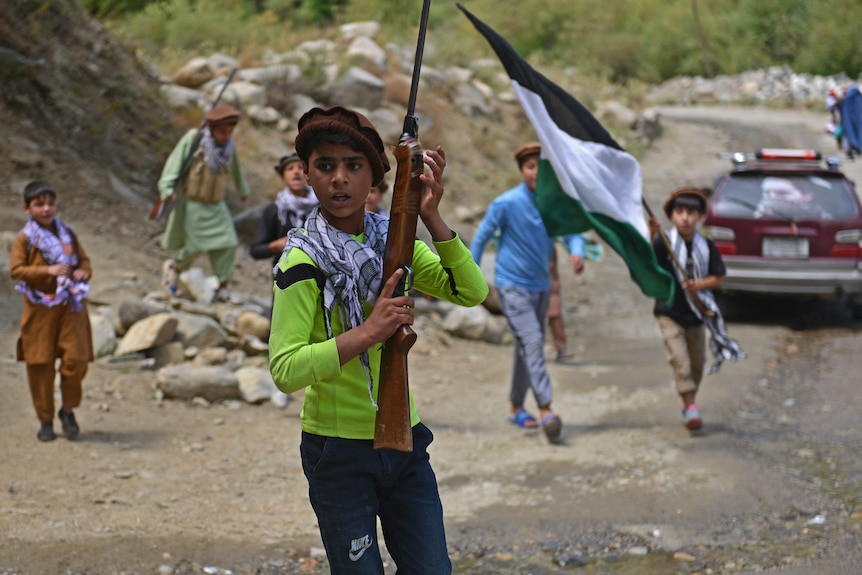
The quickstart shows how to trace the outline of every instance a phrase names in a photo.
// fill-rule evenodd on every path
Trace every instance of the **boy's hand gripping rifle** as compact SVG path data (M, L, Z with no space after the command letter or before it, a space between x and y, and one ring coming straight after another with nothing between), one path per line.
M405 295L412 288L413 272L411 268L423 187L420 177L424 170L423 151L418 141L418 120L414 113L430 0L424 0L407 112L404 122L403 132L394 151L397 167L390 210L390 218L384 258L383 277L385 282L397 269L402 268L405 272L393 295ZM410 453L413 448L409 398L407 355L418 336L408 325L402 325L383 345L377 398L378 406L373 447L377 449L392 449Z
M182 183L188 174L196 151L199 146L203 136L202 130L206 124L206 117L199 126L198 131L194 138L188 155L184 158L181 170L174 184L174 196L181 189ZM152 208L149 215L149 219L159 219L168 213L172 207L173 201L169 198L164 199L158 198ZM227 87L232 80L238 68L233 68L214 101L212 103L208 111L211 111L220 101Z

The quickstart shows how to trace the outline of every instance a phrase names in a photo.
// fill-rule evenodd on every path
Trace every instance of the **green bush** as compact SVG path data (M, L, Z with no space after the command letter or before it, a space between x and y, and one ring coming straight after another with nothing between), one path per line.
M704 38L700 36L693 13L694 0L581 0L572 3L553 0L471 0L466 7L507 39L523 57L558 67L576 67L580 72L621 81L659 82L678 75L708 75L708 53L714 73L732 73L778 65L788 65L798 72L832 74L844 71L850 78L862 73L862 33L857 23L862 20L862 5L856 0L701 0L697 5ZM395 42L404 45L414 44L423 2L396 0L82 0L94 14L123 16L112 21L113 29L131 42L144 48L156 61L183 51L199 54L203 48L255 58L267 50L286 51L307 38L336 37L335 26L351 21L374 20L382 23L378 43ZM466 65L478 58L494 57L489 47L452 2L432 2L425 61L434 66Z
M164 3L168 0L81 0L81 5L91 14L100 18L114 18L121 17L144 10L149 4Z
M862 52L859 48L862 44L862 32L859 25L862 20L862 5L856 0L828 0L818 3L817 11L806 27L805 49L799 53L794 62L794 68L815 74L828 75L844 72L854 78L862 71Z
M776 65L790 65L803 48L803 43L810 0L742 0L740 8L727 32L735 40L728 52L731 59L731 69L736 70L756 69Z

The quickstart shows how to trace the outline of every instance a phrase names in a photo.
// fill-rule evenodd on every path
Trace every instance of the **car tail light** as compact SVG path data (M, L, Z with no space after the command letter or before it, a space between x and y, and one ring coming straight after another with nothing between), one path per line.
M737 247L735 243L731 242L724 242L716 241L714 243L718 252L722 255L735 255L737 252Z
M832 247L831 253L833 257L850 258L862 258L862 230L840 230L835 235L835 243Z
M720 254L725 255L735 255L737 252L737 247L735 241L735 232L730 228L718 226L703 226L700 231L712 240Z

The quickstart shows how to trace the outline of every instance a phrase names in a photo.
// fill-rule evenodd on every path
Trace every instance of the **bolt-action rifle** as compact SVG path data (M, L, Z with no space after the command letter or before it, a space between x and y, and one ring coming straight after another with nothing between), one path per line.
M206 118L201 123L195 136L188 154L184 159L181 170L174 184L174 195L164 199L158 198L152 208L149 215L149 219L159 219L171 211L172 205L182 189L182 184L189 172L196 151L199 146L203 136L203 129L206 123ZM237 69L233 68L229 75L209 109L210 112L220 101L227 87L233 79Z
M419 176L424 172L423 150L418 141L418 119L414 114L430 1L424 0L420 24L409 100L401 137L394 151L397 167L390 210L390 218L384 258L383 277L385 282L397 269L404 269L405 273L392 295L398 296L407 294L412 287L413 273L411 269L423 184ZM409 453L413 448L410 414L407 356L418 335L407 325L403 325L383 344L377 401L378 405L373 446L376 449L392 449Z

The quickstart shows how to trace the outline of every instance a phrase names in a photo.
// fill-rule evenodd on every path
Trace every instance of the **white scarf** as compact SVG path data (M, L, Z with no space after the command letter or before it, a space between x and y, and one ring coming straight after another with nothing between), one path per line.
M358 326L364 321L364 306L366 302L374 306L382 283L383 260L389 223L388 218L371 212L365 212L364 228L365 244L360 242L350 235L331 226L321 214L318 206L313 208L305 223L305 228L295 228L289 231L284 251L286 256L293 248L300 248L320 267L326 277L322 295L327 338L333 337L331 323L333 309L339 305L343 332ZM367 351L363 351L359 356L365 372L371 403L377 408L373 395L374 380Z
M708 328L711 334L710 347L715 360L708 370L709 374L717 372L725 359L735 361L745 357L738 344L728 336L722 315L711 290L700 290L693 296L685 291L685 296L689 306L693 312ZM691 243L692 249L693 268L690 279L697 280L708 276L709 249L706 239L696 230ZM688 249L686 243L675 227L667 233L670 243L677 260L684 266L688 259ZM698 297L706 309L710 311L713 315L705 315L701 313L692 297ZM673 268L680 285L684 282L683 273L675 264Z

